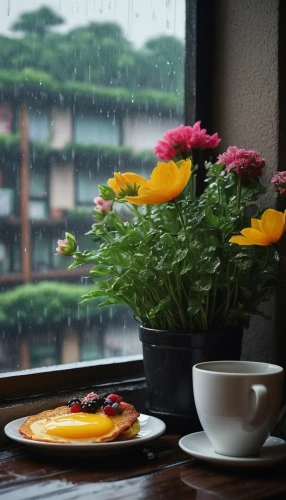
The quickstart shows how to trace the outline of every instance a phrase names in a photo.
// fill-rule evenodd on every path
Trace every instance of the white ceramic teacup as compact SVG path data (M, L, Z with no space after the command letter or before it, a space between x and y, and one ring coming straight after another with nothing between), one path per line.
M217 453L230 456L243 457L256 454L260 449L276 423L281 402L283 385L283 367L266 363L243 361L214 361L193 365L193 382L194 396L197 412L202 426Z

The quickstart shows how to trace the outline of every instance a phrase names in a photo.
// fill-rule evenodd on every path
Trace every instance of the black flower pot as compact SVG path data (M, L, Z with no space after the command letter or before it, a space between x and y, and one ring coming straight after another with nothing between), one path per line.
M168 429L178 432L194 432L201 429L194 402L192 382L192 368L195 363L218 360L240 360L242 333L242 328L230 328L215 332L196 333L174 332L152 329L139 326L139 336L143 346L143 358L147 387L147 409L148 413L161 419L166 423Z

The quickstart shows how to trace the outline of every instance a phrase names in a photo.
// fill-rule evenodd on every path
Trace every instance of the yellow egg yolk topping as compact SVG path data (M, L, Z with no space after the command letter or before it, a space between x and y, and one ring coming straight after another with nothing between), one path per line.
M108 417L95 414L79 413L77 414L59 416L47 421L44 426L43 431L48 435L71 439L80 439L104 436L114 429L114 421Z

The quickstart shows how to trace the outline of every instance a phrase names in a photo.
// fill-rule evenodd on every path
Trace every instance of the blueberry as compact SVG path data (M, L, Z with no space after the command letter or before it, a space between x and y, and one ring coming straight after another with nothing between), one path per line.
M112 406L112 407L115 411L117 414L121 414L122 413L122 409L119 403L114 403Z
M111 401L108 399L106 399L103 404L104 407L108 406L112 406L113 405L112 401Z

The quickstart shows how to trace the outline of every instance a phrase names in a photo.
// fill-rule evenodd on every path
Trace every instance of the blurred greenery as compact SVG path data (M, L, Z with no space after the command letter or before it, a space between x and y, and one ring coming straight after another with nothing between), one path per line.
M2 134L4 135L0 135L0 153L4 153L5 151L9 151L13 150L18 151L19 146L20 142L20 138L19 134Z
M119 160L127 164L132 165L132 168L147 167L154 167L157 161L154 153L150 150L142 151L139 153L134 152L130 147L126 146L92 145L85 145L74 142L70 142L63 149L53 149L48 144L38 143L31 144L31 156L33 162L37 161L46 162L52 159L60 161L66 161L71 159L81 161L87 165L96 164L97 160L108 163L114 163L118 164ZM18 134L6 134L0 136L0 153L4 159L5 152L10 155L19 153L20 138Z
M172 108L183 105L184 44L174 36L162 36L147 41L142 48L136 49L130 41L125 38L122 28L118 24L91 22L85 26L77 27L65 33L51 31L52 27L64 23L64 19L60 17L50 8L43 7L35 11L23 13L10 29L14 31L20 31L24 35L19 38L0 36L0 62L1 66L0 79L0 88L5 89L13 87L16 94L28 88L65 95L73 93L92 96L97 100L109 99L114 102L136 106L156 106L156 101L161 107Z
M15 327L39 326L47 324L58 324L87 319L94 320L101 317L101 319L110 318L119 313L122 309L127 310L127 306L116 306L111 309L104 310L98 307L99 301L96 300L89 303L81 303L83 295L94 289L94 285L84 285L56 282L47 282L43 281L37 284L32 283L21 285L0 294L0 327L9 329Z
M59 16L47 7L43 6L36 11L28 13L24 13L20 16L19 20L15 22L12 26L12 31L21 31L27 34L31 33L35 33L41 36L45 35L51 27L62 24L64 23L64 19L60 16Z

